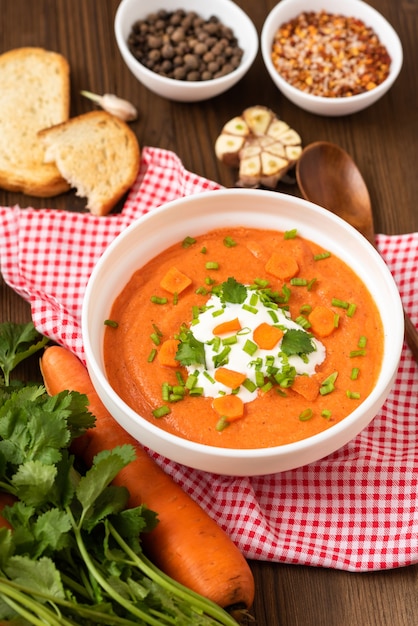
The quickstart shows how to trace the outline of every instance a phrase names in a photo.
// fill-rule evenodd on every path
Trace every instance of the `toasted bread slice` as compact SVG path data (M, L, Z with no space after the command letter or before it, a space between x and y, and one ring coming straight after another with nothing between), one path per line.
M44 163L44 148L37 134L39 130L66 121L69 116L70 71L68 63L62 55L36 47L25 47L11 50L0 56L0 187L12 191L22 192L31 196L48 197L67 191L69 186L53 163L48 164Z
M45 160L50 163L54 162L63 176L76 191L77 195L87 198L87 207L93 215L106 215L134 182L138 172L140 159L140 149L136 136L126 123L104 111L94 111L72 118L66 122L38 132L45 146Z

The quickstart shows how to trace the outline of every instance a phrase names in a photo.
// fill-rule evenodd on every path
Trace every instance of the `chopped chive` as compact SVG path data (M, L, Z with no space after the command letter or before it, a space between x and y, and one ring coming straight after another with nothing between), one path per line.
M186 389L187 389L190 391L194 388L197 382L198 378L196 375L192 374L190 374L187 379L185 385Z
M246 341L243 347L244 352L245 352L251 356L256 352L258 348L257 344L256 344L250 340L246 340Z
M357 306L356 304L352 303L350 303L347 309L347 316L352 318L356 310Z
M152 325L155 333L160 337L164 336L162 332L157 325L153 323Z
M205 247L202 247L200 251L202 254L206 254L207 250L208 249L204 246Z
M324 251L326 252L315 254L314 257L314 261L317 261L325 259L330 257L331 255L332 254L328 251Z
M296 317L294 321L305 329L309 329L311 326L311 325L308 319L302 315L299 315L301 316Z
M312 311L312 306L309 304L305 304L301 306L299 311L300 311L301 314L305 313L308 314Z
M219 309L217 310L212 312L212 316L215 317L217 317L223 314L226 311L223 309Z
M355 392L348 390L346 392L347 397L351 399L360 399L360 394L359 392Z
M270 390L272 389L273 385L274 384L270 381L269 381L263 385L260 390L264 393L266 393Z
M229 236L226 236L223 241L224 245L229 248L232 247L236 246L237 244L233 238Z
M326 395L332 392L335 388L335 382L338 375L338 372L334 372L321 382L320 390L319 390L321 395Z
M220 431L222 431L230 425L225 416L222 416L218 421L215 427L216 431L222 432Z
M350 376L351 380L357 380L357 379L359 375L359 368L355 367L353 368L352 369L351 374Z
M297 235L297 229L295 228L284 232L284 239L286 240L295 238Z
M188 236L183 240L182 245L183 248L187 248L196 243L196 239L193 238L189 236Z
M265 382L264 378L264 374L260 371L256 371L255 376L255 382L257 387L260 388L264 386Z
M269 283L268 280L260 278L256 278L254 281L255 285L256 285L259 287L265 288L267 287Z
M169 397L169 401L172 403L178 402L184 399L184 394L176 394L172 393Z
M366 350L364 349L360 349L356 350L352 350L349 354L350 358L351 358L359 356L365 356L366 354Z
M214 261L210 261L205 264L205 268L208 270L218 270L219 268L219 263Z
M349 305L350 304L346 301L341 300L337 298L332 298L331 303L334 306L341 308L348 309Z
M218 352L221 346L221 339L218 335L208 342L208 344L213 346L213 350L216 352Z
M170 408L166 405L163 405L153 410L152 413L155 418L160 418L170 413L171 412Z
M242 310L243 309L254 314L256 314L258 313L258 309L255 307L244 303L242 306Z
M183 388L185 384L183 378L182 373L180 371L176 371L175 373L179 384L179 386L180 384Z
M328 420L331 418L332 414L333 413L329 410L325 409L321 411L321 416Z
M272 355L267 355L265 359L265 362L267 367L271 367L274 365L275 357Z
M173 305L177 305L178 303L178 301L179 297L177 292L176 291L173 295Z
M168 382L164 382L162 385L162 398L164 401L168 401L171 391L171 387Z
M160 345L161 341L159 335L156 333L152 333L150 336L151 339L155 345Z
M205 284L209 286L214 284L217 281L209 276L205 278Z
M290 284L293 286L305 286L308 284L308 280L300 277L295 277L290 279Z
M361 348L365 348L367 344L367 336L366 338L363 334L362 336L360 336L358 343L358 347Z
M299 420L302 421L307 421L311 419L313 415L313 412L311 408L308 408L304 410L299 414Z
M334 328L338 328L339 326L339 322L340 318L339 314L336 313L334 316Z
M202 387L194 387L189 391L189 395L192 396L203 396L204 391Z
M118 323L117 321L109 319L107 319L104 321L104 325L114 328L117 328L119 324Z
M203 370L203 374L207 380L213 384L215 384L216 381L211 377L209 373L205 370L204 372Z
M250 392L252 392L251 393L255 391L257 387L255 383L251 380L248 378L246 378L242 384L242 386Z
M240 336L242 336L251 333L251 329L248 327L244 327L237 331L237 335Z
M205 287L201 286L195 290L195 293L198 295L206 295L207 293L207 289Z
M160 305L166 304L168 301L169 300L165 297L159 297L154 295L150 297L152 303Z
M268 309L268 313L272 319L273 323L278 323L278 317L275 311Z
M307 286L307 290L310 291L311 291L316 282L317 282L317 278L313 278L308 282Z
M197 305L193 305L195 306L192 306L192 317L193 319L197 319L200 313L200 309Z
M259 298L257 294L252 294L250 298L250 304L251 306L255 306L258 302Z
M220 367L228 363L228 356L231 350L230 346L225 346L221 352L213 357L213 362L215 367Z
M238 343L238 339L236 335L232 335L232 336L222 339L222 344L225 345L232 345Z
M153 348L150 353L148 357L147 362L153 362L154 358L155 359L157 352L158 351L154 348Z

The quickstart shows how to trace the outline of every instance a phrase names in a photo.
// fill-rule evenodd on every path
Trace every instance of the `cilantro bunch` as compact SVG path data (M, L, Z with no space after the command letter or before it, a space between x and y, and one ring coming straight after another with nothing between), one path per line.
M94 425L94 417L87 411L87 397L75 392L63 392L52 397L47 394L43 386L5 385L0 385L0 620L22 626L29 624L56 626L131 625L237 625L236 621L218 606L177 583L159 570L142 552L140 536L155 527L157 515L143 506L127 509L129 494L126 488L112 485L113 478L136 457L134 448L130 444L97 453L91 468L80 467L70 451L71 442ZM7 354L9 363L13 362L13 349L20 345L28 355L43 341L33 334L33 343L15 341L20 332L9 325L6 333L0 334L3 339L7 335L12 341L6 349L3 341L2 354ZM1 510L5 496L13 501ZM1 524L1 517L10 527Z

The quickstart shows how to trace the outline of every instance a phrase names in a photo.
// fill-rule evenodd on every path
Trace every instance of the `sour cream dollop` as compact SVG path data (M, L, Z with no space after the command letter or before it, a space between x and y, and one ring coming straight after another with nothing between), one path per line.
M226 368L245 374L250 384L248 385L252 390L243 385L235 392L245 404L252 401L258 397L258 387L256 381L256 371L262 372L267 379L271 372L271 368L277 368L279 373L289 366L294 366L297 375L305 374L309 376L314 374L317 366L324 361L326 354L325 346L312 336L299 324L292 319L287 311L280 307L273 309L258 296L256 291L248 289L245 301L239 304L224 301L217 295L213 294L207 302L205 308L194 320L190 329L195 339L204 344L206 365L196 364L187 366L188 373L197 376L196 386L202 388L204 396L211 397L232 393L230 388L215 380L215 374L220 353L226 344L230 350L227 356L227 362L222 364ZM245 348L248 339L253 343L253 332L262 323L278 326L285 332L292 329L304 332L309 337L313 348L311 352L301 355L295 354L288 356L281 351L282 339L270 350L258 348L250 355ZM222 322L235 319L239 320L241 330L222 335L215 341L214 329ZM227 340L234 337L234 344Z

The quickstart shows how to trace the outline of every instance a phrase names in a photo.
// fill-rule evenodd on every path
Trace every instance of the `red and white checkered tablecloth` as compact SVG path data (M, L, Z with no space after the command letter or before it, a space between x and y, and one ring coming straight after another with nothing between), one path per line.
M150 452L159 464L220 523L248 558L303 564L355 571L367 571L393 568L418 562L418 368L408 349L404 346L396 382L384 406L370 425L348 444L333 454L315 463L287 472L252 478L215 475L193 470ZM98 218L86 213L0 207L0 266L5 281L31 305L33 320L38 330L73 351L83 360L83 350L80 327L80 313L84 289L93 267L108 244L135 219L167 201L197 192L219 189L219 185L185 170L177 156L169 151L145 147L142 152L140 172L121 213ZM414 322L418 324L418 233L396 236L377 235L378 246L398 285L405 308Z

